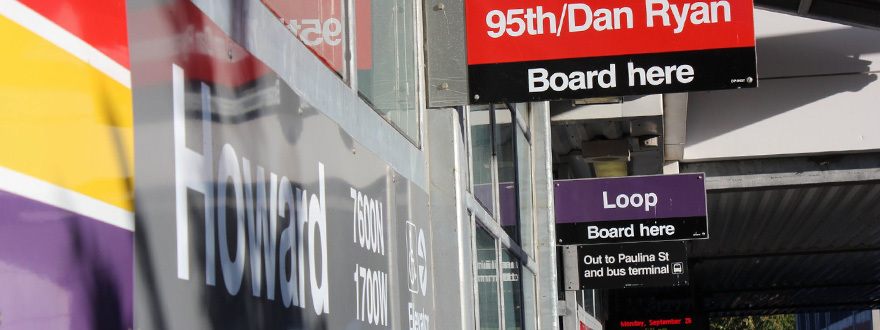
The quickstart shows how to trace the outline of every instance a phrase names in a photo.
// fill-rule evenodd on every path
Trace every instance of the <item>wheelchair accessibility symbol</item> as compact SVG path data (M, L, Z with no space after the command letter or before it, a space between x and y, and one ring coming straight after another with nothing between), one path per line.
M407 231L406 238L408 250L407 254L408 278L409 278L408 285L409 291L413 293L420 293L424 296L426 295L428 275L427 270L427 255L424 231L411 222L407 220Z

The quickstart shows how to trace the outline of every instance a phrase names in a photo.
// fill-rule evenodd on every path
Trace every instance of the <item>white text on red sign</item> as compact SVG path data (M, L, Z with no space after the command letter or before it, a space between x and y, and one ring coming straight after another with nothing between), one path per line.
M634 29L635 16L632 7L604 8L595 8L583 3L565 3L558 14L541 6L533 8L514 8L504 11L496 9L488 12L485 20L488 35L493 38L499 38L505 35L516 37L524 35L541 35L548 33L558 36L564 31L571 33L583 32L591 29L599 32L609 30ZM687 3L679 5L671 4L666 0L645 0L645 27L661 26L674 28L674 34L681 33L687 25L713 24L732 21L730 4L726 1L699 2Z

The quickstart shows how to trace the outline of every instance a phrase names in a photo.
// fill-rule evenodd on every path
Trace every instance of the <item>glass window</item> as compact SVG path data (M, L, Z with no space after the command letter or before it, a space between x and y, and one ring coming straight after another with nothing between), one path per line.
M527 254L534 253L533 238L534 232L531 146L526 130L516 117L526 118L528 104L522 103L513 107L502 105L476 106L470 107L468 121L470 131L472 190L475 199L489 211L491 219L478 219L476 230L478 300L480 329L534 329L537 324L536 280L534 274L522 267L522 260L507 249L499 247L499 242L484 229L484 225L495 227L498 234L515 247L520 245ZM495 263L492 269L490 260Z
M416 55L415 2L406 0L354 0L356 9L357 35L357 81L358 91L378 112L411 140L418 141L418 95Z
M514 144L514 130L516 125L513 121L511 110L505 108L494 110L496 122L495 129L495 146L496 158L498 169L498 183L499 219L502 227L513 240L519 243L519 228L517 218L516 187L515 183L517 177L516 166L516 160Z
M330 68L345 78L346 61L344 56L346 47L346 20L343 15L344 1L338 0L262 0L265 5L277 16L281 19L282 23Z
M498 265L496 243L495 239L484 229L476 227L476 248L477 252L476 275L478 302L478 309L479 329L499 329L501 325L500 320L499 287L497 267Z
M492 127L490 124L490 112L488 107L482 107L472 106L469 112L469 121L471 136L471 160L473 188L473 194L476 200L483 205L490 215L494 216L493 198L494 192L493 183L494 174L493 157L492 134Z
M587 313L596 317L596 313L594 299L594 294L595 294L594 290L581 290L580 294L581 300L579 303Z
M502 261L501 265L504 301L504 329L523 329L523 305L522 284L521 277L522 271L519 260L511 255L509 252L505 251L502 255Z

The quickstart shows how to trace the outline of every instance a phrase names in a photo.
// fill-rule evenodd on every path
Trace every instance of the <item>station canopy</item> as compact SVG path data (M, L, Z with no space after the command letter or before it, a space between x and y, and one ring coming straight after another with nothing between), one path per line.
M707 197L711 239L693 242L689 260L692 267L694 292L710 315L769 314L837 310L859 310L880 308L880 180L880 154L833 156L685 164L683 170L707 173Z
M755 0L755 6L766 9L784 12L800 16L867 28L874 29L880 29L880 0Z
M610 290L610 310L655 314L706 313L711 317L880 309L880 153L867 154L712 162L681 164L682 172L706 172L707 199L710 239L691 241L689 255L690 287Z
M707 204L710 239L689 242L690 286L680 287L608 290L609 312L637 311L642 314L706 313L710 316L725 316L878 309L880 305L880 153L849 154L686 163L680 164L680 173L704 172L707 176ZM579 152L582 142L597 138L620 139L637 136L660 136L659 145L675 142L684 133L664 126L662 118L642 117L579 121L575 118L553 121L553 161L556 174L566 173L572 178L600 176L599 168L585 162ZM809 18L880 31L880 0L755 0L756 7ZM635 142L628 154L630 160L623 170L633 175L661 174L663 151ZM575 113L567 103L559 102L552 107L556 118Z

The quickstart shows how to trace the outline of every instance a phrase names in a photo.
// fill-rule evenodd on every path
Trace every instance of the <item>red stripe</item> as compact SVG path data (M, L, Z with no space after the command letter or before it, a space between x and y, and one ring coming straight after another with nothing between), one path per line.
M129 68L129 56L127 32L125 0L18 0L23 4L29 7L40 14L91 45L124 67Z

